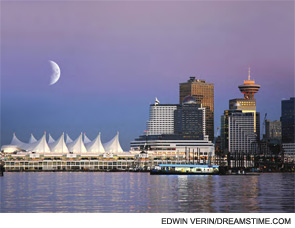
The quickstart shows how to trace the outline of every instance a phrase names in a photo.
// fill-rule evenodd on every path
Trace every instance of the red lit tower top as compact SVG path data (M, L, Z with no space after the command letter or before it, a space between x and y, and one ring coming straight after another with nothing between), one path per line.
M255 84L255 82L254 80L250 80L250 68L249 66L248 73L248 80L245 80L243 85L238 86L240 90L244 95L244 99L254 99L254 94L258 92L260 87L260 85Z

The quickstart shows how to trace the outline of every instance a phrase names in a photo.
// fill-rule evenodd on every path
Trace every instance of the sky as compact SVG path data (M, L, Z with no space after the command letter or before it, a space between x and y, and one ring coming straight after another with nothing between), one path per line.
M10 143L14 131L21 141L28 141L31 132L37 138L41 137L44 131L51 134L56 140L64 131L74 139L83 131L91 140L101 131L102 143L110 141L119 130L121 145L125 151L129 150L129 143L144 132L149 114L149 105L153 103L156 96L162 104L176 104L179 100L179 83L186 82L191 75L215 85L215 134L220 126L220 117L227 108L229 99L243 97L238 88L247 78L249 65L251 69L251 78L262 87L255 96L262 121L266 112L269 120L279 120L281 113L281 100L294 96L294 1L288 1L160 1L110 1L11 1L1 3L1 145ZM49 60L55 61L61 69L61 77L56 84L49 86L52 71Z

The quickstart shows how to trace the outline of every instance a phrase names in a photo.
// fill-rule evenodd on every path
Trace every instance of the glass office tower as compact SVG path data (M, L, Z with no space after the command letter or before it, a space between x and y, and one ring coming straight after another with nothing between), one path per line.
M191 77L188 81L184 83L180 83L179 92L179 102L181 105L183 101L186 96L190 95L194 97L197 103L202 105L203 108L205 108L206 118L206 133L209 137L209 140L213 142L214 138L214 84L212 83L207 83L203 80L195 79L195 77Z

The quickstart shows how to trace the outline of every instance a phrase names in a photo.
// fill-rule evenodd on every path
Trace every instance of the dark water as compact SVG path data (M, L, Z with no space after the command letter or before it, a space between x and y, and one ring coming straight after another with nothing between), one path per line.
M269 174L262 174L258 176L151 176L147 173L120 173L69 172L65 173L5 173L4 177L0 177L1 197L0 212L114 212L187 212L219 212L278 212L295 212L294 199L294 174L279 173Z

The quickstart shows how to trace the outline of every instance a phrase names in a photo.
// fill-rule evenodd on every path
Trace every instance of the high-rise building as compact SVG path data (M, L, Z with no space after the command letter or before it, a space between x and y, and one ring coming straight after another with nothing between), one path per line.
M160 104L157 99L156 100L155 104L151 104L150 106L149 119L147 122L147 135L151 135L174 134L174 111L177 110L178 105L168 104Z
M256 101L253 97L253 99L231 99L229 102L229 110L236 111L234 110L239 110L243 112L241 113L254 113L253 117L254 119L254 123L253 121L254 127L254 132L256 133L258 141L260 138L260 113L258 112L256 112Z
M176 136L177 135L181 135L185 138L194 138L203 139L206 134L205 123L205 108L201 108L201 105L196 103L196 101L192 96L188 96L184 98L182 105L179 105L175 111L175 119L174 121L175 127L174 127Z
M232 153L239 153L252 154L256 152L257 140L257 136L254 130L254 117L255 113L246 113L238 112L239 111L232 113L228 118L228 138L229 152Z
M281 122L278 120L273 121L267 120L265 120L265 139L271 142L275 140L276 141L278 142L281 141L281 137L282 133L281 128Z
M221 116L221 150L224 152L249 152L250 148L254 148L252 144L255 142L257 143L260 139L260 113L256 111L256 101L254 98L254 94L259 91L260 85L255 85L255 81L250 79L250 68L248 74L248 80L244 81L244 84L239 86L240 91L244 94L244 98L231 99L229 102L229 110L225 110L223 116ZM245 136L247 139L244 143L243 141ZM255 141L252 140L255 135ZM231 124L236 123L236 126ZM235 135L232 134L235 133Z
M240 110L245 113L246 112L256 112L256 100L254 99L248 99L239 98L235 99L231 99L229 102L229 109L232 110Z
M295 98L293 97L292 97L288 100L282 100L281 105L281 114L282 134L282 143L295 143L294 129L294 125L295 117L294 119Z
M221 116L221 127L220 131L221 143L221 151L225 153L229 152L228 151L229 128L228 123L229 116L233 113L237 111L235 110L225 110L224 113L225 114ZM239 112L241 112L240 110Z
M182 159L189 154L193 157L195 153L202 161L198 161L201 163L209 160L214 154L214 145L212 141L211 142L206 134L205 121L205 108L200 107L203 105L197 103L194 97L190 96L184 97L183 104L174 105L166 104L160 104L157 98L155 104L150 105L150 118L147 122L147 129L146 134L140 136L130 143L130 151L140 151L144 150L148 152L149 155L157 157L158 156L162 157L167 156Z
M181 104L186 96L190 95L194 97L197 103L202 105L203 108L205 108L206 118L206 133L209 137L209 140L212 141L214 140L214 84L212 83L206 83L205 80L195 79L195 77L191 77L188 81L184 83L180 83L179 96L179 100L180 104Z
M285 158L289 160L290 161L294 161L295 159L295 136L294 132L295 124L294 110L295 106L295 98L293 97L292 97L288 100L282 100L281 107L281 115L282 135L282 146Z

